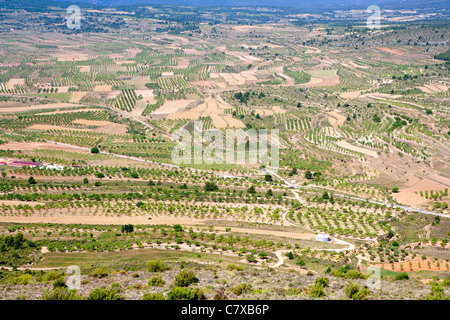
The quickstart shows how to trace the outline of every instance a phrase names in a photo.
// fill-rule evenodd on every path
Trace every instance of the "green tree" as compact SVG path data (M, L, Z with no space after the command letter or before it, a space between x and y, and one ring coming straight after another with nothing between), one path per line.
M304 177L309 180L311 180L313 178L312 174L310 170L307 170L305 173Z
M248 188L247 192L250 194L255 194L256 192L256 191L253 185L249 188Z
M215 183L211 182L206 182L204 188L205 191L216 191L220 189L218 187Z
M91 149L91 153L96 154L100 152L98 147L92 147Z
M28 182L31 186L32 185L37 183L35 179L31 176L30 176L28 180Z

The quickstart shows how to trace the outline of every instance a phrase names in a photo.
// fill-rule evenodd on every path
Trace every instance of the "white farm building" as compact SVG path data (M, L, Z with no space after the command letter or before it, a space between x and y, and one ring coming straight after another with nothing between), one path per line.
M331 241L330 236L326 234L319 234L315 236L315 241L326 242L327 242Z

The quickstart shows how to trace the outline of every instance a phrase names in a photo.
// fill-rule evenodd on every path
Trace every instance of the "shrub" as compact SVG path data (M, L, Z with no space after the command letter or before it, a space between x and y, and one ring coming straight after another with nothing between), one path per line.
M235 264L229 264L226 266L226 270L235 271L243 271L243 266Z
M108 269L107 269L103 267L99 267L95 269L94 269L91 274L94 278L103 278L107 276L108 276Z
M447 297L446 299L445 294L445 289L441 286L437 284L433 284L431 288L431 292L426 296L426 300L446 300L450 299Z
M402 272L398 274L394 277L394 280L408 280L409 278L408 274L406 272Z
M114 283L111 285L111 289L117 292L121 292L123 291L122 288L121 284L119 283Z
M345 275L346 278L349 279L366 279L366 276L364 274L357 270L349 270Z
M159 276L154 276L149 279L148 284L150 286L160 286L160 287L164 285L164 280Z
M152 260L147 263L147 268L148 272L162 272L168 269L168 268L165 262L161 260Z
M142 300L165 300L165 297L163 293L156 292L154 293L150 293L148 292L143 294Z
M77 291L73 289L69 291L65 288L55 288L54 290L50 291L45 291L43 295L39 298L42 300L82 300L84 299Z
M57 279L62 275L56 271L51 271L45 275L43 279L45 282L52 281Z
M326 294L322 285L318 284L315 284L311 286L308 291L308 296L310 296L312 298L319 298L325 296L326 296Z
M345 288L344 291L347 296L348 297L352 299L359 291L359 287L356 283L350 282L349 282Z
M251 292L252 289L251 286L246 284L247 283L243 283L241 284L236 286L231 290L235 295L239 296L243 293Z
M97 288L90 292L87 298L87 300L119 300L120 298L116 291L112 289L103 289Z
M205 298L203 291L199 288L191 288L193 289L188 288L174 287L167 293L167 300L204 300Z
M21 284L23 285L27 285L32 278L32 275L28 274L24 274L22 275L18 275L20 276L10 278L8 282L13 285L17 285Z
M59 288L67 288L67 286L63 277L60 277L56 279L53 283L53 287L54 289Z
M320 285L324 287L327 287L329 282L329 279L325 277L318 277L320 278L316 278L315 283L315 285Z
M363 286L353 297L354 300L367 300L369 295L370 295L370 291L367 286Z
M364 286L364 287L360 289L358 285L355 283L349 282L344 290L345 294L350 298L354 300L365 300L369 297L370 291L367 286Z
M186 287L190 285L191 284L196 283L199 281L194 272L190 270L181 270L175 277L174 285L177 287Z
M216 293L213 298L213 300L228 300L228 299L223 289L219 289Z

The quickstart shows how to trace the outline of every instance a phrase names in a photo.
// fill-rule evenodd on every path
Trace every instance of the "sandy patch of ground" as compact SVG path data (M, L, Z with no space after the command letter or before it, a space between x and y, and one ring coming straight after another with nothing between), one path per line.
M196 85L209 88L213 88L217 85L216 84L214 81L208 80L200 80L202 81L189 82L191 83L195 85Z
M7 87L12 90L15 89L15 85L25 85L25 79L19 78L13 78L15 79L10 79L6 84Z
M404 272L427 271L449 271L446 267L446 261L442 260L435 261L428 259L424 260L416 260L404 262L398 262L391 264L387 263L383 264L374 264L382 269L389 270L399 272L406 271ZM440 266L437 266L438 261ZM401 266L403 266L403 271L401 267ZM430 262L430 265L427 263ZM410 264L411 261L411 266Z
M142 50L138 48L131 48L133 49L128 49L126 50L128 54L127 53L127 58L130 59L134 59L138 53L140 53Z
M195 101L196 100L170 100L172 101L167 101L159 108L151 113L152 115L167 114L171 114L183 110L191 103Z
M246 83L247 82L253 81L257 81L258 80L252 71L244 71L244 72L238 73L219 73L219 76L223 78L229 85L242 85ZM213 78L214 77L211 73L211 77Z
M83 109L67 110L56 111L46 112L39 113L35 115L46 115L61 114L79 112L86 112L90 111L94 112L99 111L102 109L87 108Z
M135 92L138 97L141 96L142 96L143 99L140 101L147 103L152 104L156 102L154 97L154 93L153 90L135 90Z
M92 130L88 129L81 129L77 128L60 126L52 125L47 125L37 124L26 128L26 129L33 130L62 130L79 131L83 131L88 132Z
M390 53L397 55L404 55L404 52L402 52L391 49L383 47L375 47L375 49L385 52Z
M91 70L91 66L89 65L85 65L87 66L78 66L78 67L80 71L80 73L89 73Z
M0 206L4 204L5 205L12 205L10 206L17 205L25 205L34 206L39 205L43 205L45 204L41 202L27 201L9 200L0 200Z
M341 92L340 94L340 97L344 99L356 99L360 96L361 92L361 90L358 91L345 92Z
M307 86L311 86L318 85L322 83L323 83L324 80L321 78L314 77L310 77L310 79L308 83L304 84L301 85Z
M274 111L269 109L254 109L255 113L259 114L261 116L272 116L274 113Z
M118 65L127 64L135 64L136 62L137 61L129 60L115 60L114 63Z
M42 149L51 150L60 150L69 152L73 152L74 148L69 147L45 142L8 142L10 143L2 144L1 146L2 150L18 150L25 151L44 150ZM75 149L80 153L90 153L89 151L81 149Z
M202 224L204 220L172 217L152 217L149 220L148 217L142 216L113 217L107 216L74 216L55 216L54 217L36 216L25 217L19 216L0 216L0 222L13 222L36 223L50 223L71 224L75 223L84 224L97 224L101 225L108 224L116 225L129 224L147 224L155 225L166 224L171 225L175 224L190 225L195 225Z
M368 156L378 158L378 153L375 151L371 150L361 147L359 147L352 145L346 141L342 140L341 140L336 143L336 144L344 148L354 151L362 153Z
M281 114L286 113L286 111L280 107L278 106L273 106L272 109L273 113L276 114Z
M59 93L67 93L69 88L72 86L59 86L58 88L57 86L58 92Z
M330 77L320 78L323 80L319 83L315 85L319 86L334 86L339 84L339 76L337 75Z
M426 178L424 179L420 179L412 175L409 175L409 181L406 183L404 188L400 188L399 193L392 194L393 198L400 203L407 205L414 206L420 206L425 204L431 201L424 197L420 196L420 190L424 192L427 190L442 191L450 186L450 179L441 176L435 175L428 176L430 179Z
M80 102L81 99L85 96L87 92L72 92L71 95L71 97L69 101L72 102Z
M94 89L93 91L96 92L103 92L112 91L112 86L110 85L97 85Z
M19 107L14 107L8 108L4 107L0 108L0 113L13 113L30 111L37 110L52 109L56 109L74 107L78 107L81 105L66 103L52 103L54 104L49 104L35 105Z
M83 53L59 53L55 55L52 55L57 58L57 61L83 61L88 60L88 55Z
M178 59L178 62L177 66L175 66L176 69L180 69L187 68L189 65L189 60L186 58L182 57Z
M85 125L88 126L105 126L110 124L113 122L105 121L101 121L82 119L76 119L72 121L72 123Z
M275 72L282 77L286 79L287 83L287 85L293 85L295 84L295 80L291 77L283 73L283 66L278 66L280 67L275 68Z
M344 123L346 119L346 117L342 115L337 113L336 111L331 111L333 112L327 112L328 118L329 123L335 128L338 128L338 126L342 126Z
M190 49L183 49L183 51L185 54L202 55L206 54L206 52L204 51L200 51L192 48Z
M448 87L444 85L434 84L425 84L427 85L416 87L426 93L433 93L446 92L448 91Z
M225 128L229 126L239 128L244 128L245 126L240 120L234 119L233 120L232 115L224 113L226 108L227 109L231 107L222 103L221 103L214 99L206 99L204 103L201 104L190 110L179 113L172 113L168 115L166 119L184 119L197 120L201 117L211 117L213 125L217 128Z
M127 133L127 126L122 124L115 123L111 123L111 124L104 126L102 126L91 131L96 132L98 132L110 134L121 135L126 135Z

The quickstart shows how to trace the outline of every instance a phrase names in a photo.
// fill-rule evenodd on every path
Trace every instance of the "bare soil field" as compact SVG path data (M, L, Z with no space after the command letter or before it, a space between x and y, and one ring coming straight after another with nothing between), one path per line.
M15 85L24 85L25 83L25 79L20 78L16 78L16 79L13 78L9 80L6 85L7 85L8 88L12 90L15 88Z
M100 109L88 108L82 108L84 109L66 110L54 111L37 113L36 115L46 115L61 114L72 113L84 111L83 112L91 111L94 112L101 110Z
M44 205L44 203L40 202L31 201L27 201L9 200L0 200L0 205L12 205L10 206L19 205L26 205L33 206L40 205Z
M13 150L30 151L46 149L49 150L58 150L72 152L74 151L74 149L69 147L54 144L45 142L8 142L10 143L2 144L0 149L5 150ZM90 153L89 151L80 149L77 149L77 152L82 153Z
M114 123L110 123L110 124L103 126L100 127L93 130L91 131L97 132L110 134L121 135L126 135L127 133L127 126L123 124Z
M81 73L89 73L91 71L91 67L90 65L86 65L84 66L78 66L78 69L79 67Z
M231 108L230 107L214 99L206 99L204 103L201 104L190 110L179 113L170 113L166 119L184 119L197 120L201 117L211 117L213 125L217 128L225 128L229 126L237 128L243 128L246 126L239 120L231 118L233 117L229 114L225 114L225 109Z
M175 66L176 69L180 69L187 68L189 65L189 60L187 58L183 58L183 57L178 59L178 63L177 66Z
M361 90L357 90L359 91L343 92L342 92L339 94L341 98L346 99L356 99L360 96L361 92Z
M53 56L57 58L57 61L83 61L88 60L88 55L83 53L78 53L74 52L70 53L68 52L66 53L60 53L53 55Z
M195 102L195 100L169 100L171 101L166 101L161 107L151 113L152 115L167 114L172 114L183 110L191 103Z
M343 125L346 119L346 117L342 115L337 113L336 111L331 111L333 112L327 112L328 118L329 123L335 128L339 128L338 127Z
M416 87L426 93L435 93L446 92L448 91L448 87L444 85L436 84L426 84L423 86Z
M15 107L4 107L0 108L0 113L13 113L31 111L37 110L52 109L58 109L75 107L79 107L81 106L77 104L63 103L50 103L52 104L33 105L29 106Z
M47 125L38 124L27 127L26 129L31 130L64 130L77 131L81 131L88 132L92 130L88 129L84 129L72 127L68 127L52 125Z
M449 272L449 269L446 268L446 262L448 266L448 262L444 260L440 260L436 261L427 259L425 260L416 260L404 262L398 262L391 264L387 263L383 264L374 264L374 265L386 270L392 270L390 271L400 272L404 271L406 272L429 271L444 271ZM428 262L430 263L428 266ZM411 261L411 266L410 264ZM439 262L439 267L438 265Z
M88 126L106 126L112 124L112 122L108 121L87 120L85 119L75 119L77 120L73 120L72 123L80 124Z
M71 95L71 97L69 101L72 102L78 103L86 94L88 92L72 92Z
M420 196L420 191L424 192L428 190L441 191L449 187L450 183L450 179L441 176L435 175L430 176L433 180L427 178L423 179L420 179L414 176L410 175L408 182L405 185L405 187L399 189L399 193L396 193L392 195L394 199L400 203L407 205L414 206L420 206L425 204L431 201L424 197Z
M112 86L110 85L99 85L95 86L95 87L93 91L96 92L108 92L112 91Z
M390 53L397 55L403 55L406 53L395 50L383 47L375 47L375 49L385 52Z

